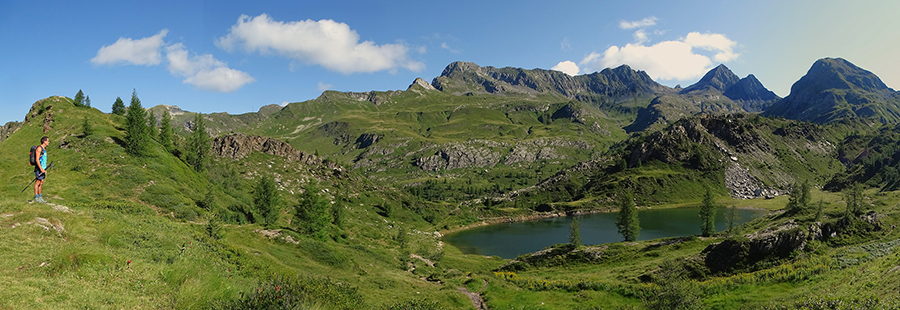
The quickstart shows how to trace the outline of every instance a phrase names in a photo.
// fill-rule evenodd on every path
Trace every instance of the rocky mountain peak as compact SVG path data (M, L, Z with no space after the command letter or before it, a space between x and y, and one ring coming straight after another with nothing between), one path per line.
M696 83L683 89L681 93L687 93L693 91L713 88L721 92L725 92L729 88L739 82L740 78L722 63L720 65L710 70Z
M858 89L869 92L882 92L887 90L894 91L888 87L873 73L857 66L842 58L824 58L816 61L809 70L806 75L799 80L792 86L791 92L793 95L795 88L799 91L805 88L812 88L819 91L827 89Z
M413 89L414 87L418 86L426 90L437 90L432 85L423 79L417 77L414 81L407 89L408 91Z
M476 71L482 68L474 63L461 61L457 61L450 64L446 67L441 74L441 76L448 77L454 77L469 71Z
M747 101L752 100L757 100L768 101L780 99L775 93L765 88L761 82L752 74L740 80L732 86L727 89L723 94L727 97L733 100L743 100Z
M824 58L816 61L809 70L805 76L793 84L790 95L779 101L766 110L765 115L770 116L781 116L785 118L824 123L840 119L860 117L869 117L876 118L883 122L900 122L900 95L889 88L873 73L854 65L848 61L840 58Z

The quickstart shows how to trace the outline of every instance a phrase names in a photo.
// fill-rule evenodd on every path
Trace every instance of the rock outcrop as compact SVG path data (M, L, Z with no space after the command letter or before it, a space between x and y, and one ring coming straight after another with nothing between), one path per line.
M741 238L734 238L710 245L703 251L706 266L713 272L730 272L752 267L755 263L769 259L789 257L793 252L805 250L808 242L816 240L825 241L847 234L853 234L866 233L859 231L860 226L853 227L852 221L857 221L865 226L863 231L877 231L882 230L880 216L873 211L859 216L855 219L842 218L830 223L815 222L804 226L792 220L778 227L759 231Z
M9 122L2 126L0 126L0 142L4 141L7 138L21 127L23 123L19 122L11 121L13 122Z
M261 152L272 155L282 157L289 162L296 162L308 165L321 165L325 162L318 157L295 149L287 143L278 140L265 137L248 135L240 133L217 137L212 143L212 152L218 156L238 160L247 157L253 152ZM339 168L337 165L329 162L326 166L329 168Z
M500 161L501 154L486 147L479 147L453 143L443 148L434 155L420 158L416 160L415 165L426 171L436 171L444 169L450 170L460 168L479 167L492 167Z

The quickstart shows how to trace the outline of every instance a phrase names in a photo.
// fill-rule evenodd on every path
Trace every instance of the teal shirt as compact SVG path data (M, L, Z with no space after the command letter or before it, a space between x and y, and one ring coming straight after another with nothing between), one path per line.
M45 170L46 170L47 166L47 153L45 148L43 147L41 147L42 152L41 153L38 162L39 160L40 167Z

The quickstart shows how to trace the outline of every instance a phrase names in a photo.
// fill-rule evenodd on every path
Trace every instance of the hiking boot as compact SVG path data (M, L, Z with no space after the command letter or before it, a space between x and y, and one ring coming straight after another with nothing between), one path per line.
M41 203L48 203L41 197L37 197L35 201Z

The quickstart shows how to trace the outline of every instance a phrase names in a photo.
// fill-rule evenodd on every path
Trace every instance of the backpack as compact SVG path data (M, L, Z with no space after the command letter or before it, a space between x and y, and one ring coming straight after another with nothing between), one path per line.
M29 164L32 166L36 166L37 164L37 157L36 150L38 146L32 146L29 155Z

